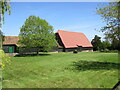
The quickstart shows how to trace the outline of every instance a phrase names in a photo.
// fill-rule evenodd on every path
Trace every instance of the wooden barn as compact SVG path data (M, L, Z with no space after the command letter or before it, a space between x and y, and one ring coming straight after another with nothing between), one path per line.
M87 38L83 33L79 32L73 32L67 31L59 30L54 34L56 35L56 39L58 44L58 51L61 52L68 52L76 50L80 52L81 51L93 51L93 47L89 40Z
M58 47L56 47L52 50L49 51L52 52L56 52L54 51L63 52L71 52L75 50L80 51L78 52L83 51L93 51L93 47L92 45L84 34L79 32L72 32L68 31L58 30L55 34L57 43L58 45ZM19 39L19 37L17 36L5 36L3 44L3 49L5 53L14 53L18 52L18 47L19 47L17 43ZM35 49L29 49L31 50L27 50L27 52L34 52L37 50Z
M18 44L17 43L19 39L19 37L17 36L5 36L4 39L3 45L3 49L5 53L16 53L17 51Z

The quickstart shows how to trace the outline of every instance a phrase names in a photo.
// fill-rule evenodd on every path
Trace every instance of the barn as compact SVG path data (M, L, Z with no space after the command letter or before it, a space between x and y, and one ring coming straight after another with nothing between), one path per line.
M83 33L79 32L75 32L60 30L59 30L55 33L57 44L59 46L55 47L55 49L49 51L51 52L55 51L62 52L71 52L75 50L80 51L78 52L85 51L93 51L93 47L89 40L87 38ZM18 52L18 48L20 46L17 44L19 39L19 37L17 36L5 36L4 39L3 45L3 49L5 53L14 53ZM32 51L36 51L34 50L32 49ZM31 51L30 49L29 52Z
M16 53L17 51L18 44L17 43L19 39L19 37L17 36L5 36L4 38L3 45L3 49L5 53Z
M60 30L58 30L55 34L58 45L58 51L61 52L68 52L76 50L80 52L83 51L93 51L93 47L89 40L88 39L85 35L86 34L84 34L80 32L75 32Z

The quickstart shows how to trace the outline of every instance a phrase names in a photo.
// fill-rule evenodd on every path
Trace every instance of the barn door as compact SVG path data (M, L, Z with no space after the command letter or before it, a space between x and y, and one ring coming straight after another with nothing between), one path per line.
M78 46L78 51L82 52L80 51L82 51L82 46Z
M13 47L9 47L9 53L13 53Z

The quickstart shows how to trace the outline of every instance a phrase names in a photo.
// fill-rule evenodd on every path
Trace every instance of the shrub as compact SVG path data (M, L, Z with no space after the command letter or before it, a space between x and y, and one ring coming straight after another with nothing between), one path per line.
M78 51L76 50L74 50L73 53L78 53Z
M104 52L109 52L109 49L105 49Z
M10 63L10 57L6 54L5 54L3 50L0 50L0 68L1 66L4 70L5 65Z
M112 50L106 49L104 50L99 51L101 52L112 53L118 53L118 50Z

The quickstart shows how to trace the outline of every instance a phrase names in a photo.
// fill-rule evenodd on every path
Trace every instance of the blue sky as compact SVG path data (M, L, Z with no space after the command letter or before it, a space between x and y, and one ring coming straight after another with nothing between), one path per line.
M11 15L5 14L5 24L3 25L3 29L4 35L12 36L16 36L19 34L20 30L20 29L24 23L27 18L31 15L39 16L42 19L44 19L49 22L49 24L53 26L54 28L54 32L55 32L60 29L61 30L71 31L78 32L83 32L88 38L91 41L94 37L96 35L103 37L103 33L98 31L101 27L105 25L105 24L99 15L96 14L96 9L99 5L103 4L103 2L102 3L98 2L11 2ZM108 4L106 3L104 3L104 4Z

